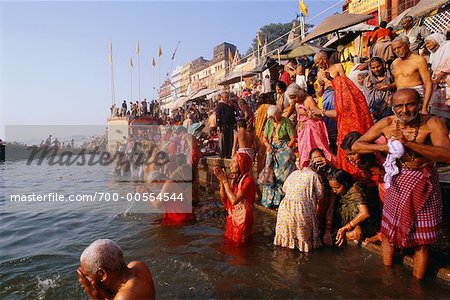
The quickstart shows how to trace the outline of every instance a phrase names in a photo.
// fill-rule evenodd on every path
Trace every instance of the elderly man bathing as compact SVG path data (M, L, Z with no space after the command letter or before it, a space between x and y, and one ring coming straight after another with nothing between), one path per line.
M431 75L428 69L427 63L424 57L421 56L410 51L408 37L403 35L394 39L392 46L393 46L393 50L398 57L392 64L392 72L394 76L396 87L397 89L410 88L416 89L423 99L422 113L427 114L428 112L428 107L432 93L432 84Z
M79 280L88 295L92 299L155 299L155 292L152 276L144 262L134 261L126 265L121 248L114 242L108 239L100 239L95 241L84 250L80 258L81 267L77 269Z
M378 152L390 152L388 144L375 144L375 140L382 135L389 139L400 141L406 152L396 161L400 171L389 180L390 186L387 190L384 203L382 221L382 259L384 264L388 266L392 265L393 261L394 246L414 249L413 265L413 275L420 280L424 277L429 257L428 246L437 242L440 236L440 229L442 221L442 197L435 165L435 162L450 163L450 142L444 121L437 117L420 114L420 98L418 92L413 89L402 89L393 94L392 107L395 115L384 118L377 123L353 145L352 151L362 154Z

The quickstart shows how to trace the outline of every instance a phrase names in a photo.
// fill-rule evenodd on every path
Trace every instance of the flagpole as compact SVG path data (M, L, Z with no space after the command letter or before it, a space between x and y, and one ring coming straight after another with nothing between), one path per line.
M141 95L140 90L141 92L140 85L141 81L140 74L140 50L139 41L138 39L137 50L138 67L138 100L140 103L141 99Z
M112 105L116 104L115 103L115 93L114 76L113 62L112 51L112 42L110 42L110 53L109 60L111 68L111 95Z
M301 16L300 20L301 24L301 39L303 40L305 36L305 17L302 11L300 11ZM301 0L301 3L304 4L304 2L305 1Z
M160 59L161 55L160 56L158 52L158 90L157 88L158 94L158 100L160 100L160 89L161 85L160 78L160 72L161 62L160 64L161 58Z
M115 91L114 78L114 74L113 65L111 62L111 89L112 101L112 105L116 104L115 103Z
M133 86L132 85L133 79L133 75L132 77L133 71L132 60L130 57L130 100L133 104L132 90Z
M258 47L257 48L258 52L257 59L258 57L258 61L259 63L260 53L260 37L258 32L257 34L257 43Z
M154 90L155 90L154 86L155 82L154 83L155 78L154 71L155 67L153 63L152 64L152 100L154 100L155 99L154 94ZM153 59L152 63L154 61L154 57Z

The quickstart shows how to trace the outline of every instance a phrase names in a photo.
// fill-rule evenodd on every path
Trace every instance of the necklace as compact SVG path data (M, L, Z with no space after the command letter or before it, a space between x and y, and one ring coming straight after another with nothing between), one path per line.
M401 166L404 168L411 168L411 164L416 158L415 152L412 152L411 154L405 151L405 155L406 153L410 159L408 160L410 161L402 162L401 161ZM416 142L417 137L419 132L420 126L420 116L419 114L416 118L416 120L414 126L414 132L413 139L408 141ZM397 119L396 124L396 129L401 131L400 127L400 123Z
M420 126L420 116L419 114L416 118L414 126L414 132L413 139L410 141L415 142L418 135ZM400 123L397 119L396 124L396 129L401 131L400 127Z

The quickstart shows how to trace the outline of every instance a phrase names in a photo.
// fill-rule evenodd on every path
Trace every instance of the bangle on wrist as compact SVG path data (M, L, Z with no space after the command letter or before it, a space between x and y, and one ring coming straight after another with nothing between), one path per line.
M327 111L323 109L321 111L321 115L322 117L326 117L325 112Z

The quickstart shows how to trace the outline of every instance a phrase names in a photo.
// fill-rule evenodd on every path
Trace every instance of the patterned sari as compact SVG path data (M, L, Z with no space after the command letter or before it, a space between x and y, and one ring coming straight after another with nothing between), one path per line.
M304 169L295 171L288 177L284 184L283 189L287 194L281 203L278 211L274 244L292 249L297 248L303 252L308 252L321 246L320 240L319 223L316 210L317 200L323 197L323 187L319 175L309 168Z
M281 201L284 196L284 193L282 188L284 183L287 178L295 169L295 157L294 153L291 149L287 147L287 143L278 143L272 142L271 144L274 149L274 153L266 153L266 164L272 164L274 172L275 182L274 186L264 186L262 192L261 204L270 209L273 206L279 206Z
M334 89L334 98L335 108L337 115L337 144L338 148L337 157L337 166L342 169L348 172L357 179L361 179L362 175L359 169L348 162L344 150L340 148L343 139L349 132L354 131L364 134L374 123L369 111L368 105L364 96L351 80L345 76L338 76L331 81Z

